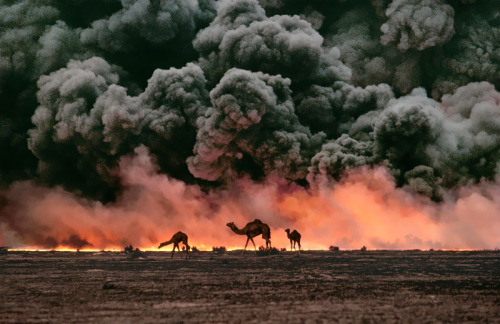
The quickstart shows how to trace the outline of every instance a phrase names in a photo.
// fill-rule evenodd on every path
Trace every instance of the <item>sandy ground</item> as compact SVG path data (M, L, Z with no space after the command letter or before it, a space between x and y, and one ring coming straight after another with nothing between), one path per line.
M177 253L172 260L169 252L146 252L146 258L130 258L119 252L9 252L0 256L0 323L44 323L98 322L143 323L221 322L242 323L283 322L288 323L348 323L352 322L375 323L487 322L500 324L500 251L475 252L361 251L322 252L306 251L300 255L290 252L255 257L252 253L242 256L237 252L218 254L210 252L197 252L188 260L181 260Z

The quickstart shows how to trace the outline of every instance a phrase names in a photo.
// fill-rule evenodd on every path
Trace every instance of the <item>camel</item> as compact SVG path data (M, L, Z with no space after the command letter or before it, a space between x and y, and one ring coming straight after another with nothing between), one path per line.
M186 249L186 260L188 257L188 253L190 249L190 247L188 244L188 236L184 233L180 231L176 233L175 233L170 240L161 243L158 247L158 249L162 248L164 246L168 245L172 243L174 244L171 256L172 259L175 251L175 248L177 248L180 254L179 242L180 243L181 241L184 245Z
M249 240L251 240L254 246L255 252L257 254L257 250L253 238L257 236L262 234L262 238L266 241L266 249L271 249L271 240L270 242L271 234L270 229L268 225L263 223L258 219L253 220L255 221L248 223L243 229L238 229L234 223L235 222L231 222L226 224L234 233L241 235L246 235L247 239L244 250L242 253L243 255L245 253Z
M290 229L286 229L285 231L287 234L287 236L290 241L291 247L291 251L292 249L292 241L293 243L293 248L297 247L296 246L296 243L298 243L299 249L298 251L300 255L300 251L301 247L300 241L301 239L301 235L298 231L294 230L290 233Z

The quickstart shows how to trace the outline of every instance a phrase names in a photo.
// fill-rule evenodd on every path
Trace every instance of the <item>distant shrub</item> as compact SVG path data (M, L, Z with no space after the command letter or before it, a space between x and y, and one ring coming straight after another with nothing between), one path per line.
M279 252L279 250L278 249L273 247L270 249L266 249L262 246L260 246L258 251L257 254L259 256L263 256L273 254L278 254Z
M329 249L331 251L339 251L339 247L335 246L330 246Z
M366 245L365 247L364 245L361 249L361 251L365 252L366 251L367 251Z
M216 253L223 253L227 251L225 247L223 246L219 246L221 247L212 247L212 251Z
M143 258L147 258L147 255L141 251L140 252L139 248L137 248L131 252L128 257L134 259Z
M193 246L191 249L192 252L199 252L199 251L196 246Z

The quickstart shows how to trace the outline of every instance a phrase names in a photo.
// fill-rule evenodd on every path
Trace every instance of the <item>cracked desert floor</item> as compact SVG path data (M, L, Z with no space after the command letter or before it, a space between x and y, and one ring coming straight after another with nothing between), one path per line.
M146 258L131 258L120 252L8 252L0 256L0 323L7 323L156 323L160 322L173 323L336 323L390 323L479 322L500 323L500 251L455 252L451 251L321 251L306 251L301 254L286 252L265 256L254 256L252 252L242 256L236 251L217 254L210 252L196 252L186 261L177 254L171 260L169 252L145 252Z

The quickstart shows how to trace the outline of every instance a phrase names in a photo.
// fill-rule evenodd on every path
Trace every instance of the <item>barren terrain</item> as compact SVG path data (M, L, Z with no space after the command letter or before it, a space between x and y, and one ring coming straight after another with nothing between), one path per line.
M273 322L300 323L337 322L491 322L500 323L500 251L461 252L427 251L351 251L329 252L306 251L300 255L290 252L255 257L252 252L242 256L236 251L217 254L210 252L195 252L189 260L180 259L178 253L171 260L169 252L145 252L146 258L131 258L120 252L8 252L0 256L0 323L24 322L80 323L97 322L145 323L172 322L213 322L250 323Z

